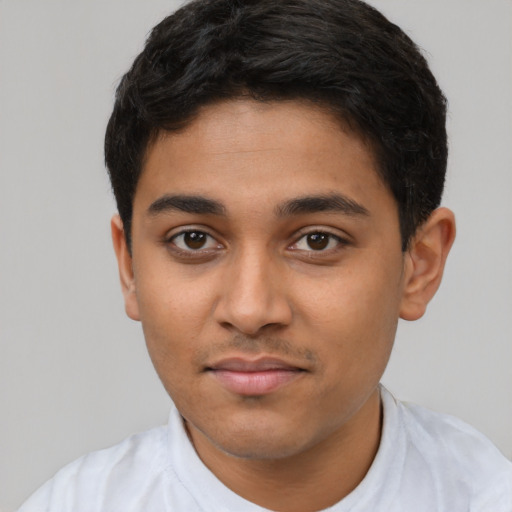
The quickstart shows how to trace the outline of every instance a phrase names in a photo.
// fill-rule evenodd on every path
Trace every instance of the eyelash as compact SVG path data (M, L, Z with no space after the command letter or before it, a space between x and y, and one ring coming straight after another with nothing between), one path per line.
M305 232L300 233L295 242L289 247L294 251L299 251L303 254L307 254L311 258L329 254L330 255L343 248L349 245L350 243L348 239L336 234L330 232L322 227L318 229L311 229ZM316 250L310 247L306 249L302 249L296 246L303 240L309 245L307 238L314 235L319 235L327 237L327 247ZM337 244L333 247L328 247L333 241Z
M216 238L203 229L195 228L189 228L191 229L186 229L167 237L164 243L168 246L172 246L172 250L180 256L196 258L211 253L223 245L217 242L216 247L203 249L203 248L194 249L189 247L188 249L181 248L176 244L176 240L180 237L184 237L188 234L196 234L205 235L207 238L206 244L210 240L216 241Z
M181 257L192 258L197 258L213 256L218 249L224 248L223 244L217 241L215 237L203 229L197 228L186 229L167 237L163 242L167 247L171 247L172 251ZM299 233L294 242L288 246L289 250L298 252L311 258L320 257L323 255L332 254L346 246L350 245L350 241L345 238L330 232L325 229L310 229L310 230ZM216 246L204 249L200 247L196 249L191 248L185 249L176 245L176 240L180 237L184 237L188 234L198 234L207 236L206 243L213 241L217 242ZM319 235L327 237L327 247L316 250L312 248L304 249L297 247L300 242L308 237L314 235ZM333 247L328 247L333 241L337 244Z

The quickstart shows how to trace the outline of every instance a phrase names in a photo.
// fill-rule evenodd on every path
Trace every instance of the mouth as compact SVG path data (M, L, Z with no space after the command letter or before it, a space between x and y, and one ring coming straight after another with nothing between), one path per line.
M205 371L218 381L225 389L237 395L258 397L272 393L294 381L306 373L305 369L288 363L277 358L264 357L254 360L238 357L221 360L205 368Z

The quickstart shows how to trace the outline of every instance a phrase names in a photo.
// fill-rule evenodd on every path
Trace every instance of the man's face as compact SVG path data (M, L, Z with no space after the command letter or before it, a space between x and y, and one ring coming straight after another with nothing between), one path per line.
M149 352L162 382L188 424L191 434L230 454L249 458L280 458L299 453L349 429L373 397L391 351L403 296L404 270L397 207L391 193L378 177L372 152L355 134L342 130L328 114L300 102L259 103L241 99L205 107L191 125L181 133L161 136L150 148L136 192L133 213L133 292L127 294L127 312L142 323Z

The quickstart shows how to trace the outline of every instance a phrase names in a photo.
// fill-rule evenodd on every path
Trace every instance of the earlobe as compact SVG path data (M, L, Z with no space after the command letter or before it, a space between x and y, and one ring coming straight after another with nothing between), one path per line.
M425 312L428 304L435 294L440 284L448 254L455 238L455 221L453 212L446 208L438 208L417 231L405 256L404 275L404 286L400 312L400 317L406 320L415 320L420 318Z
M135 278L133 270L132 258L129 250L127 244L122 221L119 215L113 215L111 222L111 231L113 244L117 260L122 291L124 297L126 314L133 320L140 320L138 304L136 294Z

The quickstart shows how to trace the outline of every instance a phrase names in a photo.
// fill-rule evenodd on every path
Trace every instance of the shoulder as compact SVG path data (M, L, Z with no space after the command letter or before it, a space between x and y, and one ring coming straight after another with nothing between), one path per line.
M428 451L434 457L442 458L444 463L462 466L472 472L476 471L480 474L488 472L494 472L496 468L509 469L512 465L499 451L487 437L473 427L456 417L446 414L439 413L418 405L399 401L399 407L401 411L409 440L419 449Z
M55 476L42 487L20 508L18 512L30 512L44 510L58 511L71 510L77 511L82 510L80 503L87 507L87 511L104 509L106 502L124 500L128 497L133 500L138 494L143 494L147 486L154 485L154 480L165 471L166 460L167 432L166 427L159 427L129 437L117 445L85 455L61 469Z
M410 472L421 470L425 478L432 482L432 486L441 494L463 496L467 498L468 510L483 510L508 511L512 510L512 462L505 458L489 439L477 430L461 420L452 416L435 412L417 405L397 402L397 407L402 418L407 442L407 464Z

